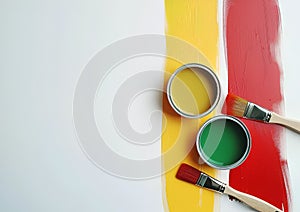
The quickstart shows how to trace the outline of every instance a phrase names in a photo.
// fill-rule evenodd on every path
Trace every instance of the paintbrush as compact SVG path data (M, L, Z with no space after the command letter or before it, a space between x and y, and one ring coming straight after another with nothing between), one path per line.
M299 133L300 133L300 122L298 121L286 118L274 112L272 112L254 103L248 101L242 98L232 94L228 94L224 103L222 111L227 114L239 117L241 117L257 121L261 121L267 123L273 123L281 125L286 127Z
M239 191L204 173L189 165L185 164L181 164L176 175L176 178L201 187L217 192L229 195L243 202L253 208L259 211L266 212L282 212L282 210L277 208L269 203L256 197Z

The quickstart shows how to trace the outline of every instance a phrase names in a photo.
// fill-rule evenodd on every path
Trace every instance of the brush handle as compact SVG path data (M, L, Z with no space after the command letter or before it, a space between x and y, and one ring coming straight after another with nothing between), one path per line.
M226 194L234 197L245 203L251 207L259 211L264 212L282 212L282 210L277 208L269 203L254 196L238 191L231 187L227 185L225 188L224 193Z
M269 123L276 123L287 127L292 130L297 131L295 132L300 133L300 122L298 121L286 118L276 113L272 112L271 115L271 117Z

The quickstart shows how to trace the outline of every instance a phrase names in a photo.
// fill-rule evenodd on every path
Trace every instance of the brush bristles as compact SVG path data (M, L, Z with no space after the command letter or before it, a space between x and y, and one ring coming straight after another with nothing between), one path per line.
M248 101L242 98L232 94L228 94L226 98L225 102L222 109L222 112L226 114L235 116L239 117L243 117L248 103Z
M189 165L185 164L181 164L176 175L176 179L177 178L184 181L194 184L196 184L200 176L201 172L195 168Z

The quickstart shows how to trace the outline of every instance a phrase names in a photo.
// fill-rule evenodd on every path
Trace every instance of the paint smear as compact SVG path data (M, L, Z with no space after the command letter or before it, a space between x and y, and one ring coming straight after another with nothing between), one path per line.
M280 25L280 13L277 1L273 0L225 0L225 26L228 67L228 91L250 101L255 102L268 109L278 112L283 102L283 98L281 90L281 71L277 59L277 49ZM273 125L256 122L243 119L242 121L247 125L252 137L252 148L247 160L239 167L230 171L230 185L239 190L256 196L269 202L279 208L284 208L284 211L289 211L290 197L287 175L288 177L286 159L281 157L284 144L282 127Z
M183 49L179 52L173 52L179 50L175 48L174 43L166 42L167 55L179 54L187 58L183 61L178 62L170 59L166 59L165 78L165 88L170 75L183 64L192 62L205 64L215 71L218 52L218 35L217 12L217 0L191 0L187 1L177 0L165 0L166 20L166 35L170 36L174 36L191 44L205 55L208 61L205 61L197 55ZM199 156L195 147L196 136L200 126L209 116L204 119L188 119L180 117L170 106L165 94L163 97L163 122L162 126L164 127L162 137L162 155L170 150L175 144L180 143L187 146L191 144L195 146L182 162L189 164L213 176L216 176L216 171L206 165L198 165ZM179 163L177 166L165 174L162 178L164 189L163 197L164 201L164 206L166 211L214 211L214 196L213 192L207 191L188 184L175 178L176 173L178 169ZM174 154L173 160L163 159L163 166L167 171L167 167L174 167L175 158L183 153L179 151L185 151L184 147Z

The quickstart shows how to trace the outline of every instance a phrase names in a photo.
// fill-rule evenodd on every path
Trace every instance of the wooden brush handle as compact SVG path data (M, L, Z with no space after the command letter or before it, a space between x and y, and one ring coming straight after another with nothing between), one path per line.
M273 112L271 115L271 118L269 122L271 123L275 123L288 127L288 128L297 132L300 133L300 122L298 121L289 119L279 115L280 114L277 114Z
M282 212L282 210L277 208L269 203L254 196L238 191L227 185L225 188L224 193L226 194L234 197L245 203L251 207L259 211L264 212Z

